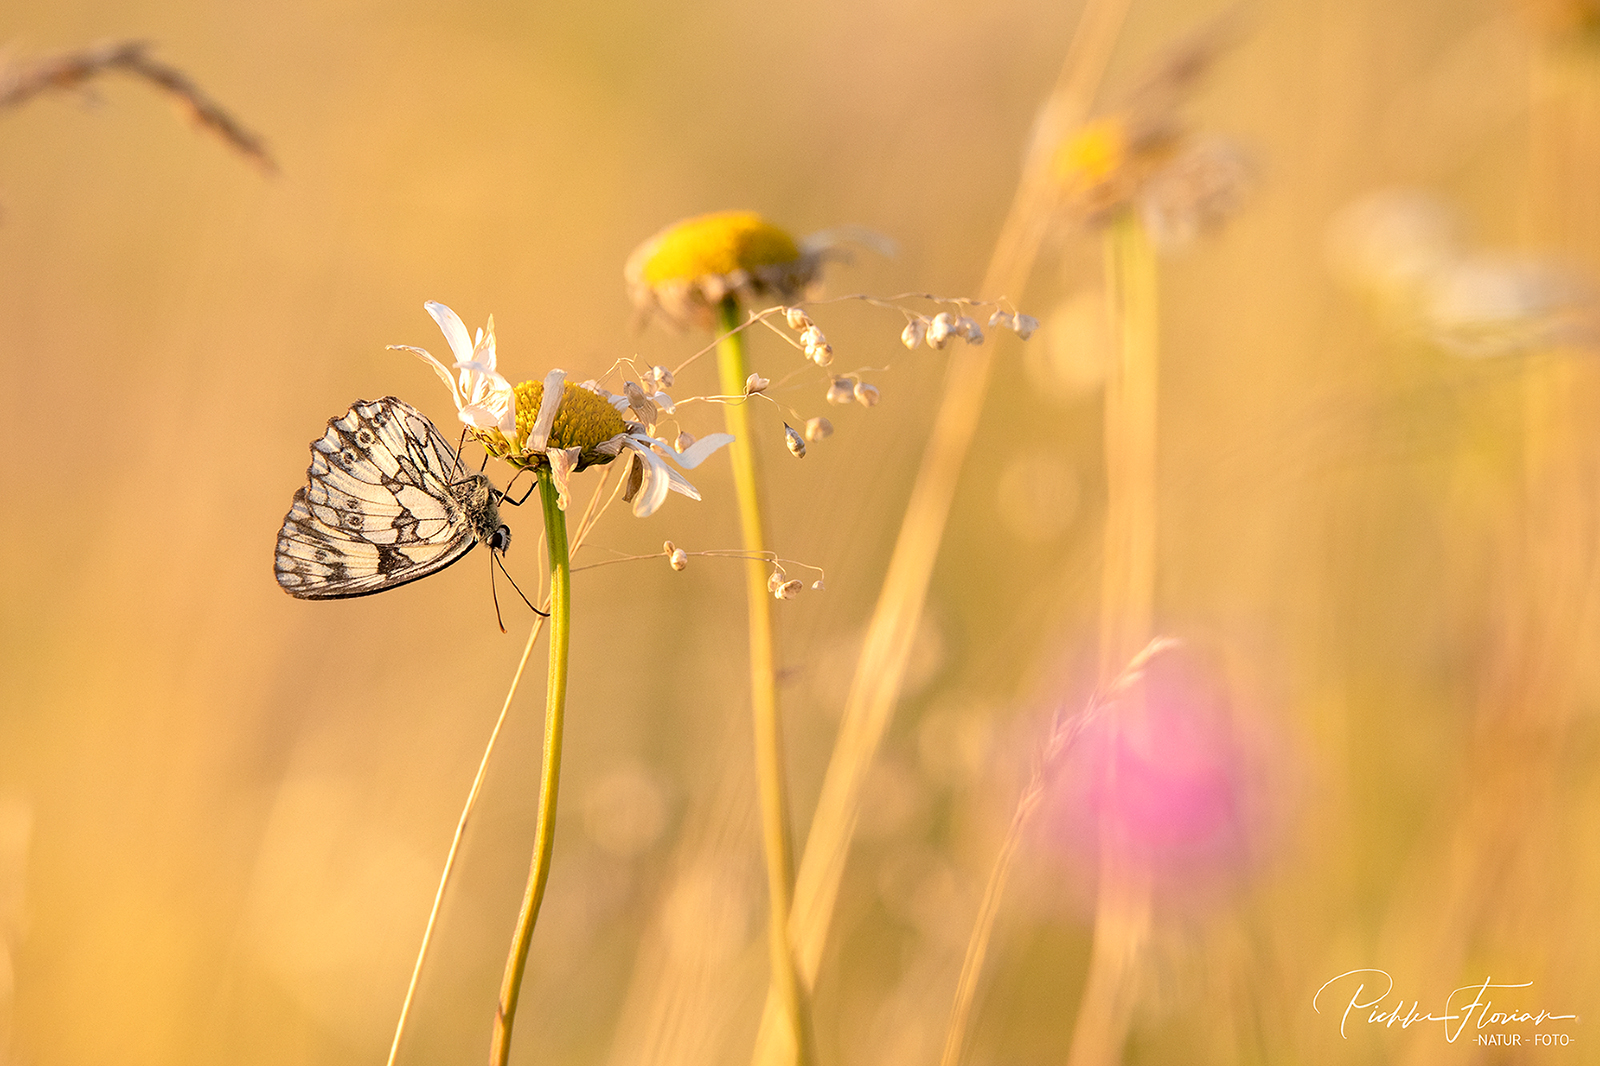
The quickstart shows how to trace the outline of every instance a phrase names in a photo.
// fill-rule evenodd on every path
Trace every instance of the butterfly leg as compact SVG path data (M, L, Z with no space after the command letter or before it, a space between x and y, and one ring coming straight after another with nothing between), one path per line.
M527 500L537 486L537 478L532 482L520 498L513 500L509 499L510 491L515 482L528 469L524 468L518 471L507 486L506 490L500 493L502 503L506 503L512 506L520 506Z

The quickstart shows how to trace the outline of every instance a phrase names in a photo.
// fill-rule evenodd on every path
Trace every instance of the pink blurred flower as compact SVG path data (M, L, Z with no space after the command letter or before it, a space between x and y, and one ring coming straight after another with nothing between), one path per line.
M1235 723L1228 690L1218 670L1187 646L1173 643L1157 653L1115 693L1104 699L1056 758L1045 803L1046 834L1067 850L1073 865L1092 883L1103 850L1117 848L1123 860L1149 870L1158 893L1191 895L1194 889L1223 887L1249 868L1258 825L1259 787L1250 767L1249 749Z

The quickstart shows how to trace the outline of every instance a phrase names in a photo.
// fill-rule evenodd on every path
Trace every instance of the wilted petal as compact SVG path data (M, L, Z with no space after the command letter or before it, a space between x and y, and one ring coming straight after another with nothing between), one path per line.
M473 360L484 364L492 371L496 369L496 348L493 317L491 313L488 319L486 331L481 331L473 352Z
M624 391L630 406L642 423L648 426L653 426L657 420L658 414L656 406L647 396L641 387L633 381L625 381L624 386Z
M457 363L455 369L460 371L463 400L465 404L493 410L500 417L499 428L510 436L515 433L515 396L512 385L502 376L480 362Z
M547 375L543 384L543 391L539 408L527 442L527 448L534 452L544 452L563 396L564 389L565 371L560 369L553 369Z
M733 435L726 433L712 433L694 442L673 457L675 462L684 469L694 469L714 452L735 440Z
M640 493L633 499L633 512L636 517L647 517L655 512L665 501L672 486L673 473L663 460L655 454L648 444L636 438L630 437L623 442L641 461L642 483ZM688 494L698 497L690 485Z
M404 345L389 345L389 349L409 352L427 362L450 390L452 394L453 401L459 409L463 401L455 379L448 368L428 351L416 347Z
M551 467L552 479L558 493L558 507L563 511L567 510L569 477L581 458L582 448L576 446L564 449L554 449L547 451L546 455Z
M663 463L668 477L670 489L697 501L702 499L696 488L682 475Z
M624 461L625 467L622 497L625 502L630 502L635 499L643 483L643 472L645 465L643 461L630 454Z
M500 411L481 405L470 404L460 408L459 413L460 420L464 423L480 430L503 429L503 416Z
M474 354L474 346L467 329L461 320L452 309L438 302L430 301L425 303L425 308L438 324L445 336L457 362L472 361Z

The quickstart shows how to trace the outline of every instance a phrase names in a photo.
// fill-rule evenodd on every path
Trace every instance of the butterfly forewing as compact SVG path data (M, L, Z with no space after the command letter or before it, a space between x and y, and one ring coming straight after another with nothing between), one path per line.
M331 420L324 436L313 444L307 486L298 491L278 536L275 569L280 586L300 598L343 598L376 593L436 572L465 555L487 529L498 524L493 491L469 491L482 476L462 473L456 451L424 415L394 397L356 404L344 416Z

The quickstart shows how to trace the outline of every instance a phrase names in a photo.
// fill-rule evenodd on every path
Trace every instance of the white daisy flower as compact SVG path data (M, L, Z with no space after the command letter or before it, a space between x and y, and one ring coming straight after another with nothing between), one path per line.
M471 337L462 321L451 308L430 300L424 306L442 330L455 360L449 368L425 349L404 345L391 345L391 349L408 351L427 362L450 390L461 422L478 431L497 430L508 435L515 431L515 404L512 386L496 369L496 350L492 314L485 329L479 328L475 338Z

